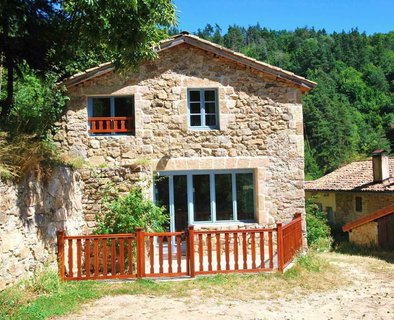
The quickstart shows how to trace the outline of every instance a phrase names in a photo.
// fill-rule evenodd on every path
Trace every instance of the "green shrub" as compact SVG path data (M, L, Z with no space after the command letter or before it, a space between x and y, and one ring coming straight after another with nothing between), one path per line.
M324 212L320 211L317 205L310 200L308 200L306 204L306 217L307 235L307 239L308 245L313 245L313 243L316 247L319 243L327 247L330 247L331 243L330 231L330 227L328 225L326 215ZM322 249L329 249L327 248L319 248Z
M119 196L115 199L111 196L104 197L105 213L96 215L97 226L94 233L101 234L134 233L137 227L142 227L144 230L158 232L164 231L164 226L169 220L168 215L166 215L163 208L157 206L150 200L144 199L141 188L134 188L125 196Z
M46 136L48 131L58 119L61 114L68 99L65 89L56 84L57 78L55 74L48 73L43 77L38 76L34 71L30 70L24 65L22 71L23 76L18 78L15 84L15 103L6 121L2 122L1 126L13 136L21 134L33 134L43 138Z

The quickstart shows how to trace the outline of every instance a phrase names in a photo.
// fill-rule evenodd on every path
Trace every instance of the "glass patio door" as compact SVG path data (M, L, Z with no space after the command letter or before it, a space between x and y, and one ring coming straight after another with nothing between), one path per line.
M203 171L177 172L165 172L155 184L156 200L157 204L165 207L170 216L171 220L169 227L170 231L182 231L186 229L189 224L222 223L225 222L255 222L254 183L253 173L249 170L240 170Z
M164 176L159 178L155 183L155 196L156 204L160 206L164 206L170 217L170 221L167 228L172 232L177 231L182 231L186 229L188 225L188 210L187 175L175 175L173 176Z

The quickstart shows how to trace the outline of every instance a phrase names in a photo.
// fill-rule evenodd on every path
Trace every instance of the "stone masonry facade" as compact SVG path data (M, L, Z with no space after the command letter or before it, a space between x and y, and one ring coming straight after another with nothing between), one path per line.
M161 52L158 59L142 64L137 71L124 74L109 72L68 88L70 99L67 110L58 125L59 131L53 138L63 151L73 157L85 158L92 167L125 167L141 162L149 162L149 171L220 169L253 169L255 180L256 222L265 225L279 221L288 222L296 212L304 213L304 192L303 128L301 90L290 83L187 44L182 44ZM133 95L135 102L135 136L90 136L87 130L88 113L87 100L89 96L122 96ZM191 130L187 124L187 88L216 88L218 93L219 130Z
M21 183L5 182L0 181L0 249L0 291L19 280L24 279L47 267L57 268L57 231L64 231L69 235L81 235L91 233L95 226L95 214L102 212L103 192L108 186L116 184L117 190L122 193L127 192L134 186L149 182L152 174L140 167L129 167L85 169L73 170L67 167L57 167L50 172L46 169L35 168Z
M366 224L360 226L353 229L349 232L349 241L355 243L359 245L372 246L377 246L378 244L378 223L374 221L373 221Z
M81 234L85 228L85 222L82 210L82 182L79 175L68 168L61 167L53 170L49 177L39 169L34 170L19 184L0 181L0 291L11 284L28 277L41 270L46 266L55 268L57 264L57 230L67 230L68 234L73 235Z
M385 207L394 203L394 195L389 193L382 193L352 192L339 192L335 194L336 199L336 203L335 222L342 225L355 220L361 217L371 213L377 210ZM362 211L358 212L355 208L355 197L361 197L362 201Z

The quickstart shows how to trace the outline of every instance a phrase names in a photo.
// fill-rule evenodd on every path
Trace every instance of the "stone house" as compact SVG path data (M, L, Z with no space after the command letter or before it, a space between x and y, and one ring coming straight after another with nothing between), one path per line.
M377 150L373 152L371 159L353 162L338 169L317 180L305 182L305 193L306 199L312 198L315 203L319 205L320 209L327 212L328 220L330 224L342 229L345 224L353 222L387 206L394 204L394 178L391 173L394 172L394 158L389 158L384 150Z
M288 221L298 212L304 213L304 173L302 95L314 87L315 83L292 73L245 56L187 33L183 33L161 42L157 48L158 58L141 64L138 70L119 74L109 62L65 80L70 99L67 109L58 125L58 132L53 139L67 156L83 158L103 175L122 187L130 180L146 179L155 183L147 184L147 194L158 203L167 207L171 218L170 231L182 230L190 223L199 228L206 227L221 228L266 225L279 221ZM82 170L81 179L85 183L83 209L88 225L100 207L97 192L100 185L92 183L92 170ZM157 174L162 179L153 179ZM136 168L140 168L136 179Z
M343 232L349 232L349 240L354 243L361 245L372 246L370 245L377 246L384 249L394 251L394 204L391 205L375 211L354 221L350 222L343 226Z

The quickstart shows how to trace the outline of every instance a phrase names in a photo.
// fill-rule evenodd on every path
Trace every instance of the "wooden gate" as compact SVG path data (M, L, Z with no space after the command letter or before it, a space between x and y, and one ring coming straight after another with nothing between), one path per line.
M302 240L301 215L297 215L294 220L283 226L279 222L275 228L235 230L195 230L193 225L185 232L148 233L138 228L135 234L120 234L77 236L66 236L63 231L58 233L59 255L59 269L60 277L64 280L79 280L125 278L196 276L204 274L240 272L282 271L292 260L297 252L302 249Z

